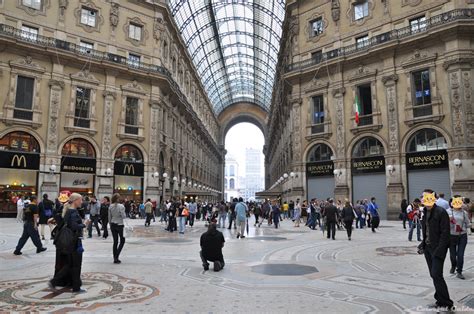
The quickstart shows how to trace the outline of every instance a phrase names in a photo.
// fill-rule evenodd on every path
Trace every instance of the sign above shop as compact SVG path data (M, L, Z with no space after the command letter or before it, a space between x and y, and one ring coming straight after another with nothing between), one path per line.
M114 164L114 175L129 176L134 176L143 177L144 175L144 164L142 163L127 162L116 160Z
M411 153L406 153L406 164L407 170L428 169L445 168L449 168L449 163L448 154L446 150L435 150L431 151L427 151Z
M9 168L22 169L39 170L40 162L40 155L37 153L11 152L13 151L0 151L0 168Z
M61 172L86 173L90 173L95 174L96 170L96 158L84 158L67 156L63 156L61 162Z
M384 156L373 156L375 157L357 158L352 159L352 173L366 173L381 172L385 172L385 160Z
M306 173L307 177L326 176L333 176L334 169L334 165L333 161L324 161L320 162L310 162L306 164Z

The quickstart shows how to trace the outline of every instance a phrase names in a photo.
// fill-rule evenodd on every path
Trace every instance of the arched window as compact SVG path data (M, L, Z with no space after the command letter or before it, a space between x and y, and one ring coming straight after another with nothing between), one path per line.
M433 129L422 129L413 134L409 140L407 144L407 153L415 152L436 150L447 149L447 144L446 140L443 135L439 132Z
M235 167L234 165L230 165L229 170L229 176L235 176Z
M228 187L228 181L226 178L224 182L225 189L229 188Z
M382 143L377 139L373 137L366 137L359 140L359 141L354 147L352 157L356 158L360 158L374 156L379 156L384 155L384 148Z
M307 159L308 162L312 162L327 161L331 160L331 158L333 154L331 149L328 145L321 143L322 144L317 144L313 146L308 154Z
M235 178L234 180L233 178L229 180L229 188L231 189L235 189Z
M60 153L64 156L72 156L81 157L94 158L96 157L95 150L91 143L88 141L84 139L78 138L74 138L65 143L62 149L62 153Z
M17 132L12 132L7 134L2 138L0 140L0 150L12 151L40 153L40 148L39 144L35 138L28 133L19 131Z
M143 156L140 150L136 146L128 144L124 145L123 145L116 151L115 156L115 160L125 161L129 162L133 162L142 163L143 161Z

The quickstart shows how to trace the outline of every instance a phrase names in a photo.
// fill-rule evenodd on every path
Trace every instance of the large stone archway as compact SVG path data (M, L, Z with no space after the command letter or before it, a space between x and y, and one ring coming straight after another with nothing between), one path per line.
M228 107L219 114L218 119L221 126L221 133L219 137L219 144L224 146L225 142L225 137L228 131L235 125L239 123L246 122L252 123L258 127L262 132L265 139L268 135L267 126L267 122L268 112L263 109L259 106L251 103L237 103Z

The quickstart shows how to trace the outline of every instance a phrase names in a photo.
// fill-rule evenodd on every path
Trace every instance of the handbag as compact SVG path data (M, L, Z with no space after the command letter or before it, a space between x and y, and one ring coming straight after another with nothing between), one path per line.
M70 254L74 252L77 248L77 238L75 232L68 228L67 223L64 222L62 225L56 227L53 231L54 242L53 243L59 251L63 254Z

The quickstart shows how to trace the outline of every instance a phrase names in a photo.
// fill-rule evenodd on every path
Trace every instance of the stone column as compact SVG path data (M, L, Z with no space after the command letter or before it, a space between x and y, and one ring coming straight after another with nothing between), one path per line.
M401 201L404 197L404 188L402 178L402 173L406 173L406 168L404 163L402 163L400 152L398 108L397 97L397 86L398 76L395 74L382 77L382 81L385 87L385 93L387 113L388 128L389 144L388 151L385 156L387 166L392 166L392 171L386 170L387 186L387 219L392 220L396 220L400 211L400 205Z
M159 132L159 119L160 101L156 99L149 101L150 109L150 117L149 140L149 158L147 167L147 171L145 173L145 178L147 181L145 193L145 198L149 198L153 200L158 200L160 195L159 185L159 181L158 177L154 178L153 175L154 171L158 172L158 152L159 138L158 140Z
M301 112L302 98L297 98L292 100L291 101L291 109L290 118L292 122L292 126L293 146L293 160L298 161L293 164L293 171L298 175L295 176L292 188L291 196L295 199L299 198L304 201L306 193L306 186L303 174L304 170L304 164L302 161L301 163L303 152L301 136ZM280 184L279 188L283 191L283 184Z
M474 58L467 56L466 57L458 55L445 62L444 67L447 72L449 83L450 108L452 123L453 145L448 151L450 162L450 174L452 185L452 193L461 195L467 197L474 198L474 120L473 103L474 99L473 92L474 86L473 82L474 76ZM459 159L462 163L458 166L454 165L454 159Z
M340 170L335 176L336 187L334 191L335 199L341 199L350 198L348 179L350 176L350 168L346 160L345 122L344 105L344 101L345 87L333 89L332 92L332 96L334 99L336 118L336 149L334 162L335 164L335 169Z

